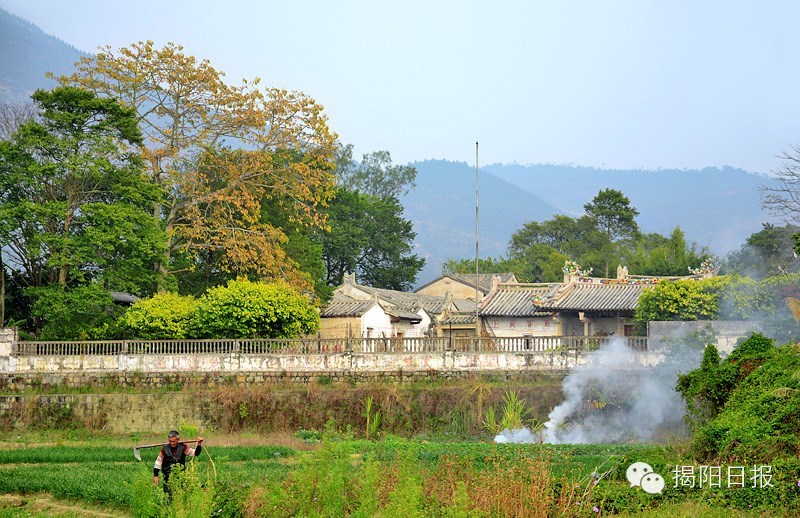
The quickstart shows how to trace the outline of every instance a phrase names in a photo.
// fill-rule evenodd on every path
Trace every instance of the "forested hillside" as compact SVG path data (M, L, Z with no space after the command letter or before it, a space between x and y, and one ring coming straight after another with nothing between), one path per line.
M46 72L64 74L72 70L72 65L84 54L56 37L46 34L35 25L0 8L0 104L12 102L16 103L29 101L29 97L37 88L52 88L56 83L45 77Z

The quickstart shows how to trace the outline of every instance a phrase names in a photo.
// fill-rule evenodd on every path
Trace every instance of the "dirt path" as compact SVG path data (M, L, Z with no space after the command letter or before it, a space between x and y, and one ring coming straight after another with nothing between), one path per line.
M130 516L130 514L119 510L105 510L98 508L91 508L84 505L58 500L47 494L29 495L22 496L11 494L0 495L0 510L17 510L20 516L40 515L44 516L94 518L117 518Z

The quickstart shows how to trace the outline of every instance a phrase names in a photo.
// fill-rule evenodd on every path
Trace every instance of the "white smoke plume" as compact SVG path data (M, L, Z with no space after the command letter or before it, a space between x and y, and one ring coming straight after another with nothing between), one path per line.
M638 353L628 348L622 338L615 338L603 347L589 355L587 364L578 365L563 381L564 401L551 411L542 431L532 432L527 428L519 430L504 430L494 438L494 442L603 443L646 442L654 439L661 430L684 431L685 403L675 389L678 374L689 372L699 366L702 350L682 340L672 339L662 343L652 341L657 348L646 353ZM649 365L643 365L641 360L646 360Z
M682 430L684 426L685 404L675 389L678 374L698 368L702 351L683 346L677 341L664 350L645 353L653 360L656 355L658 362L650 366L641 365L642 354L629 349L622 338L613 339L605 346L590 355L588 364L577 366L563 381L565 401L552 410L544 427L543 441L553 443L600 443L645 442L653 439L657 432L665 429Z

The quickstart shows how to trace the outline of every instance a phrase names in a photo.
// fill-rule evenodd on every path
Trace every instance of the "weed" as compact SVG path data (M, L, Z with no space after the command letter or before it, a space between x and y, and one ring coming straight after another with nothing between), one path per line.
M365 409L366 426L365 427L365 438L368 439L376 436L381 423L381 411L373 411L373 399L371 395L366 398L364 405Z

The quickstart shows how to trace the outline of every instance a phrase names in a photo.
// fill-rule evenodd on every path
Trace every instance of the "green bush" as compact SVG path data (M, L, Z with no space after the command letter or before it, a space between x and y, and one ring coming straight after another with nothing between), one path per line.
M257 283L242 279L229 281L227 285L210 289L201 297L194 322L194 327L201 337L256 338L294 338L315 332L319 329L319 313L307 298L285 283Z
M725 458L743 462L767 462L796 455L800 430L800 356L795 345L775 347L771 340L759 334L754 334L744 342L724 361L715 366L708 352L701 368L679 378L678 389L687 401L690 419L695 418L697 425L693 442L694 453L701 459ZM705 419L697 419L697 408L713 409Z
M139 300L130 307L120 319L120 324L128 336L143 339L181 339L190 337L191 331L191 325L198 307L198 301L193 296L182 296L175 293L159 293L147 299Z
M716 277L700 281L688 280L679 280L671 282L660 282L651 289L645 290L640 297L635 314L635 320L642 323L650 321L661 321L684 320L688 321L717 319L720 313L720 295L731 280L725 277Z
M54 286L30 289L27 293L34 297L35 301L32 308L32 316L42 318L43 324L39 339L46 340L100 340L117 338L118 332L116 321L122 309L114 303L110 294L100 284L95 283L67 290L59 286Z

